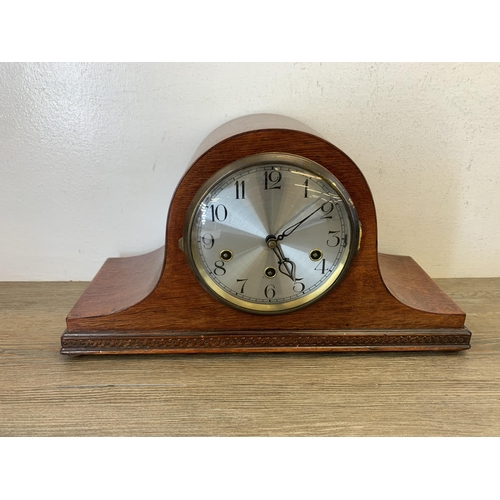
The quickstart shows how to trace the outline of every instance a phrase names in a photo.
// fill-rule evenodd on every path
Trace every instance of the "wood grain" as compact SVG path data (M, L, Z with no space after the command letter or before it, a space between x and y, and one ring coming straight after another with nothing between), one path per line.
M474 331L472 349L458 353L272 354L145 356L68 357L59 355L59 339L67 312L89 283L0 283L0 435L5 436L500 436L500 278L483 279L435 280L467 314L467 326Z

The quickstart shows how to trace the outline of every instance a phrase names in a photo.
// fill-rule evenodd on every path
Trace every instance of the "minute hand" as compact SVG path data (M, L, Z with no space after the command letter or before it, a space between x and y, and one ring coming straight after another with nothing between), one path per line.
M321 206L300 221L296 223L282 231L282 233L276 238L281 241L284 237L288 236L292 233L304 222L317 212L323 207Z

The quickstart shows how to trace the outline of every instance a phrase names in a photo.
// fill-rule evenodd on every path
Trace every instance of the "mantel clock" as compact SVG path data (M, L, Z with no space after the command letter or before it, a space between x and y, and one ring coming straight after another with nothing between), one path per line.
M103 354L344 351L459 350L470 348L470 331L464 326L465 314L410 257L382 254L377 251L377 230L375 209L370 190L360 170L347 155L296 120L274 115L252 115L229 122L209 135L199 148L173 196L168 216L165 246L144 256L108 259L67 317L67 328L62 337L62 354Z

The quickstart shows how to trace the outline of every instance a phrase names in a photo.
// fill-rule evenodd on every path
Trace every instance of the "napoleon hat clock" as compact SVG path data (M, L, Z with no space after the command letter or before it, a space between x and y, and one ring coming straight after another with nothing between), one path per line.
M141 354L334 351L459 350L470 348L470 332L465 326L465 314L410 257L381 254L377 248L377 222L372 195L362 172L347 155L296 120L276 115L250 115L227 123L210 134L200 147L172 197L167 223L165 246L149 254L133 257L108 259L67 317L67 326L62 339L62 354Z

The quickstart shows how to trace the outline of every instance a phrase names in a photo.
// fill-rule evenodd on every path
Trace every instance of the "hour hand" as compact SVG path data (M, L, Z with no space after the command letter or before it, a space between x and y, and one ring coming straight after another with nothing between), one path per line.
M285 258L285 259L279 262L278 267L279 271L283 274L289 277L294 283L296 280L296 266L294 262L289 259Z
M271 236L266 239L267 246L273 250L278 259L278 270L283 274L287 276L294 282L296 281L296 266L294 262L287 258L285 256L282 249L277 240L274 236Z

